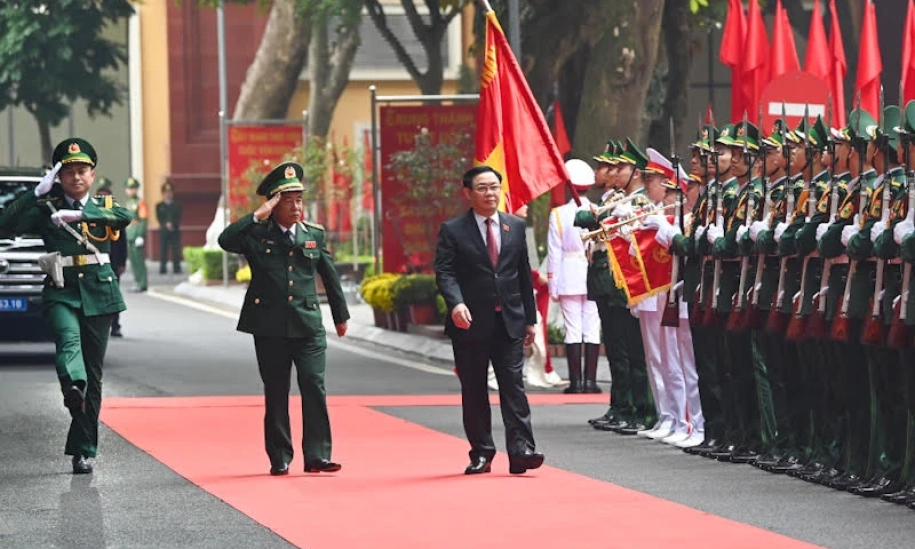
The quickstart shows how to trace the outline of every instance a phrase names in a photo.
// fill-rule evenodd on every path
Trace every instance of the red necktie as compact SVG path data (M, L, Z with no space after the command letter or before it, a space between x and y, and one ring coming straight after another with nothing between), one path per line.
M490 217L485 220L488 231L486 246L494 270L497 267L499 254L496 241L496 237L493 225L493 221Z

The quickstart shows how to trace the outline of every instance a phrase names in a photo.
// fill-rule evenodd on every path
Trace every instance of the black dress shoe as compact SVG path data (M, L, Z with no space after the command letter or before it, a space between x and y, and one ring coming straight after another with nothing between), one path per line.
M729 461L731 455L737 451L737 446L730 444L724 444L719 446L702 456L721 461Z
M682 449L684 452L689 454L696 455L700 455L702 452L709 451L714 448L718 445L717 439L709 439L707 438L700 444L696 446Z
M803 480L824 486L828 486L830 482L831 482L842 475L842 471L835 468L828 468L815 475L802 477Z
M73 474L90 474L93 472L93 468L92 464L88 461L86 457L82 456L73 456L72 461L72 468Z
M465 475L482 474L491 472L491 460L481 456L472 459L470 464L467 467L464 472Z
M615 421L618 417L615 411L611 408L602 415L596 418L590 419L588 421L589 424L592 425L596 423L611 423Z
M78 386L74 384L69 387L64 393L64 405L72 414L83 413L85 410L85 396L82 389Z
M817 473L821 471L825 468L824 464L817 462L812 462L799 469L795 470L788 471L787 474L794 477L800 477L805 475L809 475Z
M915 498L915 487L909 486L893 493L885 494L880 496L882 500L892 503L900 504L904 504Z
M791 471L802 469L804 466L799 459L793 456L785 456L778 463L767 467L765 470L774 474L786 474Z
M618 431L619 429L628 427L630 424L630 422L626 420L617 418L613 422L605 423L595 423L591 425L595 429L605 431Z
M123 337L123 335L119 327L116 329L112 329L110 335L112 337L119 338Z
M636 435L640 431L646 430L648 427L644 423L640 422L633 422L624 427L622 426L614 430L622 435Z
M563 394L579 394L583 393L583 388L581 382L570 382L570 385L563 390ZM589 420L589 423L593 421L594 420Z
M602 389L599 387L595 381L585 381L585 382L582 388L582 393L591 394L598 394L602 393Z
M304 471L307 473L334 472L338 471L342 469L342 465L330 461L325 459L310 461L305 463Z
M857 474L847 472L835 479L828 484L829 487L835 489L845 491L852 487L855 487L864 484L864 480Z
M911 509L915 510L915 499L914 499L907 502L906 505L909 509Z
M272 465L270 469L270 476L281 476L289 474L289 469L288 464L284 464L280 465Z
M730 456L729 460L731 463L744 464L753 462L758 458L760 454L754 450L747 448L740 448Z
M902 487L900 483L884 476L867 485L859 488L852 492L863 497L871 498L880 496L898 491Z
M542 453L527 452L523 454L509 455L509 470L510 474L524 474L527 470L538 469L543 463L545 458Z
M775 455L770 452L768 452L757 457L757 459L749 463L753 466L764 470L768 467L775 465L781 461L782 457Z

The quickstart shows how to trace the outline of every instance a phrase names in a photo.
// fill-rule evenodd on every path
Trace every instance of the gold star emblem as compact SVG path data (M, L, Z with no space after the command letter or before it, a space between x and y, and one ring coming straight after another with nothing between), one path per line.
M737 137L743 137L745 132L745 130L743 126L741 126L737 128Z
M295 170L292 166L288 166L285 170L285 171L284 175L286 179L290 179L295 177L296 173L295 174Z
M76 154L81 152L80 148L78 143L74 142L69 145L68 152L71 154Z

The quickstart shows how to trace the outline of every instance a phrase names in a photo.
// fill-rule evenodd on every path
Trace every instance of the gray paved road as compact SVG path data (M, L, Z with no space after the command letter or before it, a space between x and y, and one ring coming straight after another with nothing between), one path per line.
M289 547L285 541L227 505L196 487L104 427L97 475L79 479L68 474L68 461L60 454L67 418L55 386L50 345L0 345L0 525L0 548L99 547ZM547 452L550 464L835 549L911 546L915 533L915 513L904 508L836 492L752 469L689 457L663 445L592 431L582 421L603 411L600 405L535 407L534 416L538 444ZM126 339L112 341L105 376L106 396L246 395L260 392L250 337L234 332L234 319L158 300L151 296L130 294ZM458 383L446 370L405 368L409 360L367 347L348 349L335 345L329 351L328 389L333 394L425 394L458 392ZM385 408L384 412L460 437L459 410L446 407ZM537 502L537 507L555 520L558 528L569 527L562 509L549 509L549 502ZM613 536L594 524L595 536ZM215 466L232 456L213 457Z

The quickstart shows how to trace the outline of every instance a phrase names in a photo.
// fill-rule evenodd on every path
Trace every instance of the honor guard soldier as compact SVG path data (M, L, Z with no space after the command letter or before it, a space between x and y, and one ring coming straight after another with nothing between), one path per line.
M869 393L865 388L870 386L863 348L860 342L872 280L873 262L859 261L846 253L850 237L861 230L862 216L875 185L877 174L867 162L866 151L870 138L866 128L877 124L870 114L857 108L848 115L848 125L843 129L831 132L836 142L836 156L847 160L848 177L847 192L837 211L836 220L817 226L818 253L825 260L831 260L826 314L831 323L829 336L835 347L835 356L839 357L841 391L847 406L844 420L847 425L845 436L846 454L843 458L843 474L827 484L831 487L844 490L862 487L868 479L868 466L867 461L871 428L871 405ZM800 474L816 472L820 467L814 462L807 465Z
M64 402L72 417L64 453L71 456L73 474L91 474L98 447L98 421L102 398L102 370L113 315L126 309L118 287L115 274L110 265L109 252L111 241L120 238L121 230L130 222L130 212L107 197L91 198L90 190L95 178L97 155L91 144L79 137L63 140L54 150L52 160L54 168L44 176L33 192L27 192L8 206L0 216L0 231L40 234L48 252L39 259L39 265L47 274L42 295L44 315L53 334L56 348L55 364ZM54 182L59 174L59 184Z
M301 220L303 213L303 167L287 161L273 169L258 186L257 193L268 198L253 214L247 215L228 226L219 237L219 245L226 251L244 255L252 269L252 280L246 293L237 329L253 335L259 371L264 385L265 399L264 437L271 475L286 475L294 454L290 430L288 403L291 366L295 363L303 418L303 438L304 470L311 473L339 471L342 465L331 461L331 434L324 383L326 363L326 336L316 288L316 277L321 276L338 337L344 337L350 317L333 259L327 248L323 226Z
M581 238L582 230L574 226L576 211L589 209L592 203L582 195L580 207L572 200L550 212L547 241L548 247L548 285L551 299L559 303L564 322L566 354L569 370L569 387L564 389L564 393L601 393L596 381L597 366L600 352L600 321L596 303L587 298L587 284L588 260L584 243ZM578 159L572 159L566 162L566 168L573 186L582 193L595 183L595 172L587 163ZM584 371L582 371L582 360L584 356ZM584 354L581 350L584 342Z
M182 213L182 205L175 200L173 183L167 181L161 186L162 201L156 205L156 215L160 228L160 274L166 274L166 268L170 255L173 265L173 274L181 274L181 236L180 229Z
M120 279L126 269L127 259L127 244L126 237L110 240L110 263L115 274L119 285ZM95 180L99 187L95 196L113 196L112 182L107 177L100 176ZM121 338L123 335L120 319L120 313L115 313L112 318L111 337Z
M596 301L601 323L605 348L611 371L611 406L604 415L589 421L594 428L633 435L646 428L646 422L654 422L653 404L649 395L649 386L639 323L630 313L626 294L614 279L605 242L593 242L587 282L589 299ZM594 159L599 163L595 181L604 190L601 207L592 211L581 211L576 214L575 225L590 230L599 230L601 221L611 216L630 193L641 195L641 205L647 202L642 187L640 172L647 164L647 158L628 138L625 146L616 145L613 150L608 146L604 153ZM627 204L627 208L631 213L633 206Z
M724 328L734 305L746 306L745 292L751 287L747 280L749 269L745 267L741 257L750 254L748 233L749 223L756 218L763 196L762 182L758 176L759 166L756 162L759 145L759 132L754 124L744 121L734 127L734 132L722 132L719 142L730 147L732 179L722 183L720 201L716 205L717 215L716 224L708 227L706 235L716 262L716 271L719 277L717 285L713 280L713 297L717 296L714 308L718 318L716 323ZM766 403L760 402L758 385L765 380L753 340L747 332L723 330L725 379L729 380L732 436L727 445L709 455L715 459L737 463L749 463L757 458L762 443L761 415Z
M134 292L145 292L148 287L147 267L145 261L145 239L147 231L148 217L148 211L145 200L139 194L140 182L132 176L125 181L126 195L127 193L126 207L132 212L133 218L126 231L129 261L135 282Z

